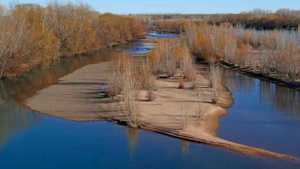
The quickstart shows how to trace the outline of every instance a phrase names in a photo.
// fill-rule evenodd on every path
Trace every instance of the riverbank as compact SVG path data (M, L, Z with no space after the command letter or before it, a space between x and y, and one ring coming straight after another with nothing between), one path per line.
M178 89L179 80L173 79L156 79L157 90L154 93L155 99L150 102L137 101L138 109L138 115L137 120L140 128L196 142L208 144L249 155L256 155L291 160L295 159L294 157L244 145L224 140L217 137L219 119L227 113L225 109L215 103L215 95L209 85L210 81L202 73L208 74L202 65L197 72L197 86L193 89ZM70 120L81 121L106 120L116 122L122 124L128 124L128 113L121 108L120 102L115 102L104 94L107 89L107 81L111 71L111 62L103 62L95 64L88 65L70 74L59 79L57 84L48 87L37 92L36 95L25 100L25 105L36 111L50 115ZM224 90L224 96L230 94ZM230 105L231 100L226 104Z
M100 49L112 47L119 44L123 44L144 37L146 33L146 28L143 21L133 16L118 15L110 14L101 14L83 5L72 3L67 4L61 3L50 3L42 7L39 5L17 5L13 8L7 8L6 15L0 15L0 25L4 25L0 29L0 78L15 78L37 67L47 67L55 64L66 57L72 57L84 54Z
M47 65L39 64L29 68L26 64L23 70L18 72L19 73L8 74L5 76L0 77L0 81L10 80L13 81L19 80L17 79L22 77L32 73L38 70L49 69L51 69L51 67L55 67L55 66L60 64L60 62L65 61L70 61L71 59L76 60L77 58L88 57L92 57L101 53L106 53L110 52L113 53L113 51L117 51L119 49L124 47L124 46L132 44L137 41L141 40L145 38L146 34L143 34L143 35L130 40L125 40L127 41L123 42L114 43L107 47L104 47L96 49L92 49L88 51L79 53L77 53L70 55L66 55L60 56L60 59L52 63Z
M240 65L235 64L227 62L223 60L223 61L220 62L224 67L239 71L239 72L262 79L264 79L275 83L279 85L286 86L291 88L300 89L300 81L293 81L285 76L276 73L272 73L264 72L260 70L253 67L240 66Z

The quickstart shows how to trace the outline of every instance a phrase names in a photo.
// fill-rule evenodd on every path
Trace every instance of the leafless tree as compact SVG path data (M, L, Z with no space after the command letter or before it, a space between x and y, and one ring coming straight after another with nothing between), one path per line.
M14 55L14 51L15 53L22 45L22 40L24 39L25 31L24 22L24 18L18 17L18 18L11 16L5 16L7 17L1 19L0 22L0 78L4 77L5 71L9 65L8 64L10 60Z

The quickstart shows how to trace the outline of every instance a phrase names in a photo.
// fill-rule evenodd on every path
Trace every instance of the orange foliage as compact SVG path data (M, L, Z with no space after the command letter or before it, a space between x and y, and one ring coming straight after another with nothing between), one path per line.
M282 74L279 76L285 77L287 76L292 79L300 78L300 72L299 65L300 57L299 53L300 49L299 42L296 38L300 36L298 32L270 31L265 31L245 30L241 28L235 28L227 25L213 26L205 24L200 25L190 25L186 30L187 38L189 42L189 46L192 52L212 63L219 61L223 61L241 66L242 67L253 67L253 69L260 69L263 73L270 74L270 72L276 72Z
M157 42L157 46L148 57L149 62L152 70L154 74L158 74L168 76L174 76L178 71L183 73L184 77L188 80L195 80L195 71L193 65L193 59L187 46L185 42L181 39L177 40L172 39L169 39L165 40L161 40Z
M153 27L152 30L154 31L161 32L178 33L183 32L185 26L188 22L185 20L173 19L175 20L158 20L153 23Z
M145 32L144 23L133 17L121 16L109 14L100 14L92 10L87 5L74 5L72 4L62 5L55 3L42 7L38 5L18 5L10 10L7 15L3 15L5 10L1 6L0 13L0 78L3 76L15 76L38 65L49 65L63 56L70 56L113 45L119 43L124 43L144 36Z

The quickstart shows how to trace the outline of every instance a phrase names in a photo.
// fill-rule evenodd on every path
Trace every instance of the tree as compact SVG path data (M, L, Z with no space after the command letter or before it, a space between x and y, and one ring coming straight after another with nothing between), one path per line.
M10 63L12 58L15 56L14 53L15 52L19 49L20 49L22 45L22 40L23 42L25 34L24 23L24 18L16 18L12 16L6 16L8 17L1 18L0 23L0 78L1 78L5 75L5 71L12 65Z
M0 4L0 17L1 17L5 14L6 8Z

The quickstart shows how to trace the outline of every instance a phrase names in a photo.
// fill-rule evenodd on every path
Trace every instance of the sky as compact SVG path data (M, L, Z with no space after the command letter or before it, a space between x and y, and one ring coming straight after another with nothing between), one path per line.
M87 4L97 11L102 12L108 12L121 14L138 13L237 13L245 11L249 11L255 9L277 10L281 8L300 9L300 0L69 0L66 2L81 2ZM35 3L45 5L52 0L0 0L0 4L8 5L14 3ZM56 2L61 2L61 0L56 0Z

